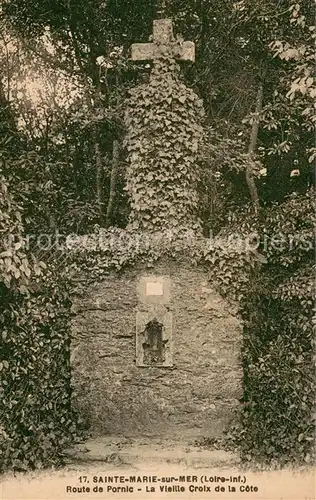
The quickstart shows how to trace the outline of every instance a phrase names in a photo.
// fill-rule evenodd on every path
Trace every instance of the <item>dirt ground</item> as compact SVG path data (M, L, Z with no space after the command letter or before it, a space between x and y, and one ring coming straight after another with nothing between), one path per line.
M166 498L187 500L212 499L246 499L315 500L315 470L310 467L298 470L264 471L256 472L244 469L237 454L221 450L210 450L190 443L158 439L133 439L114 437L90 440L67 451L66 458L67 465L61 469L54 469L23 474L6 474L0 478L0 500L50 499L48 500L75 498L114 499L123 500L132 499L141 500Z

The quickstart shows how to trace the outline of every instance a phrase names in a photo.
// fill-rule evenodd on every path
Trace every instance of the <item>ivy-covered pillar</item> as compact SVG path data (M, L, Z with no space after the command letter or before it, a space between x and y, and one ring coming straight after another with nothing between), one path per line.
M126 109L125 120L127 131L125 146L129 156L129 165L127 171L127 183L126 188L130 196L131 210L129 225L132 229L145 230L159 230L173 228L200 231L200 226L197 214L198 197L196 188L198 177L197 155L203 135L202 121L203 117L203 104L193 90L186 87L181 78L178 60L194 60L194 43L173 39L171 20L154 21L154 30L153 43L143 44L133 44L131 57L135 60L153 60L153 66L149 81L131 90Z

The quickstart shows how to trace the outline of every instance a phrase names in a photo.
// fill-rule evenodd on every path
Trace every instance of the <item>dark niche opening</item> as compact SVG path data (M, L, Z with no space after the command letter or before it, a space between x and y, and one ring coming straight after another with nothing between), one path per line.
M165 345L169 340L163 340L163 331L164 327L163 324L158 322L156 318L155 318L149 322L148 322L143 333L144 337L144 341L142 345L144 353L144 363L149 365L153 365L163 363L165 360Z

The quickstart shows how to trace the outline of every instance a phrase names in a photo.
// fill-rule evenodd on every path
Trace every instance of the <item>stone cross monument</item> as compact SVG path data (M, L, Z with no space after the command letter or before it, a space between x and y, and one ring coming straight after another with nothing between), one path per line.
M195 62L195 46L193 42L174 39L171 19L153 20L153 41L149 43L134 43L131 48L131 57L133 61L154 61L149 81L130 91L131 97L125 120L127 132L125 139L126 147L129 152L129 162L126 174L127 182L126 188L130 196L131 213L130 218L131 227L141 230L163 231L178 228L195 232L200 230L197 212L198 203L197 184L198 180L197 155L203 133L201 122L203 115L203 104L193 90L188 88L182 80L177 61Z
M132 45L131 52L131 57L133 61L155 60L159 54L159 46L162 44L167 45L174 40L173 33L172 19L153 20L153 43L136 43ZM184 41L181 48L182 52L178 55L180 60L195 62L195 46L194 42L188 41Z
M221 437L232 421L241 391L242 368L240 359L241 325L234 308L211 286L207 266L193 264L194 242L203 240L198 215L198 150L203 138L203 102L183 81L176 61L194 61L194 42L174 40L171 19L154 20L152 42L132 45L131 58L135 61L154 61L150 79L131 90L126 104L125 123L126 127L125 146L128 154L126 186L130 199L131 212L127 229L119 231L117 243L112 233L106 234L114 244L113 257L118 258L122 232L132 244L131 259L119 274L113 267L97 267L97 280L75 301L72 331L72 374L73 400L93 435L151 436L192 440L198 437ZM106 248L103 258L112 251ZM83 270L82 282L87 283ZM140 243L136 252L135 241ZM150 250L145 250L148 241Z

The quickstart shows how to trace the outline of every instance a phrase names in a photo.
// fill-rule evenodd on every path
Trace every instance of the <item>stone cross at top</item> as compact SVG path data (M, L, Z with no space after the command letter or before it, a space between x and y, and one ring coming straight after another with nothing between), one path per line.
M172 19L153 20L153 43L136 43L131 46L131 57L133 61L151 60L159 58L159 44L169 45L174 40L173 35ZM185 60L194 62L195 58L195 46L194 42L186 41L181 44L181 51L178 57L181 60Z

